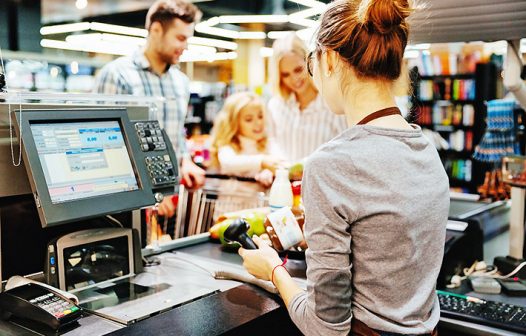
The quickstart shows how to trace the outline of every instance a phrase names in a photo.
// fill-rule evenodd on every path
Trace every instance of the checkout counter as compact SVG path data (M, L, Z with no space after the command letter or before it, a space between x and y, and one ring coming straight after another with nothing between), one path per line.
M172 246L172 250L156 255L147 256L148 259L157 259L160 264L144 268L144 272L130 278L130 283L149 288L145 296L138 295L134 300L123 300L111 306L96 310L98 315L87 315L79 320L79 326L62 334L67 336L88 335L145 335L153 332L157 335L217 335L224 334L237 335L244 334L257 335L280 334L301 335L292 323L279 297L253 285L229 280L217 280L212 277L211 272L221 270L241 274L245 273L241 265L241 258L235 253L224 251L219 244L210 242L207 233L180 239ZM520 335L507 331L462 321L445 318L441 318L440 332L445 335L452 333L459 335ZM305 266L303 260L291 260L286 264L301 286L305 286L303 271ZM38 335L3 321L0 326L3 335ZM504 301L519 304L523 298L517 298L513 301L502 295L487 295L487 299ZM126 294L132 293L131 289Z
M223 251L219 245L209 241L208 233L178 239L161 252L143 250L144 257L155 260L139 272L135 263L130 263L130 269L135 267L135 274L77 292L86 311L78 323L58 333L28 328L8 321L0 321L0 335L66 335L70 336L91 335L203 335L242 334L259 335L278 334L297 335L301 334L291 321L280 298L254 285L231 280L220 280L213 277L213 272L224 271L243 276L248 275L241 265L241 258L235 253ZM165 193L174 187L169 180L155 180L160 176L169 179L172 173L163 175L159 165L147 165L162 151L162 160L176 162L172 152L158 146L163 133L150 140L152 130L142 122L131 124L122 109L101 111L81 109L77 115L69 108L69 117L64 113L44 111L24 114L15 121L27 137L36 130L50 132L54 122L44 125L44 130L32 127L32 122L37 125L54 120L63 126L62 118L69 118L70 122L98 122L105 118L113 119L121 126L122 136L112 134L109 139L118 141L117 149L127 145L131 164L138 179L137 185L126 179L130 192L111 197L123 197L119 203L109 198L106 203L101 201L105 194L79 200L68 193L60 195L74 203L79 202L73 213L60 202L53 201L54 193L46 192L49 183L41 174L45 169L38 170L39 141L25 138L24 160L30 183L21 186L17 184L13 193L0 196L0 222L2 233L3 281L10 275L35 273L42 280L42 259L49 263L49 245L45 245L51 238L82 229L93 228L98 219L104 227L104 219L94 217L98 210L100 215L120 210L111 207L117 204L124 212L155 203L154 193ZM452 202L452 219L469 221L468 231L477 239L466 240L475 246L473 258L481 256L483 240L489 240L506 229L507 204L463 203ZM443 318L439 326L458 332L477 335L514 335L506 331ZM286 266L300 285L305 288L305 261L291 259ZM445 258L455 260L454 244L460 244L462 234L456 233L451 242L452 246ZM125 228L142 229L132 217L120 220ZM21 170L7 165L8 172L27 183L27 178ZM0 147L0 154L10 159L9 140L8 146ZM4 189L9 187L9 174L0 183ZM103 129L115 132L119 127L104 124ZM73 123L67 127L80 127ZM464 267L471 261L466 258ZM148 112L139 119L146 119ZM76 157L71 163L79 163ZM135 195L127 198L123 194Z

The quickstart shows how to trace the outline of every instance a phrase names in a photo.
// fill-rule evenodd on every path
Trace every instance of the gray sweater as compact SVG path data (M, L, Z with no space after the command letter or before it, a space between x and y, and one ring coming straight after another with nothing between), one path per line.
M365 125L352 127L321 147L308 158L303 178L302 193L306 212L305 237L309 247L306 253L307 269L307 291L297 295L292 300L288 310L292 319L305 335L345 335L349 333L352 318L356 318L374 329L404 334L421 334L431 332L439 321L439 306L435 290L436 281L442 261L449 204L449 182L436 150L423 135L420 128L414 124L412 130L398 130Z

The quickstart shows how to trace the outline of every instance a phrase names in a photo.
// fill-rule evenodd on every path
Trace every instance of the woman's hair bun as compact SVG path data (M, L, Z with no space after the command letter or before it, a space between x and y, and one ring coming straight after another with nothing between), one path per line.
M362 0L358 13L362 13L362 23L369 29L381 34L388 34L401 25L405 23L405 19L411 14L411 8L408 0Z

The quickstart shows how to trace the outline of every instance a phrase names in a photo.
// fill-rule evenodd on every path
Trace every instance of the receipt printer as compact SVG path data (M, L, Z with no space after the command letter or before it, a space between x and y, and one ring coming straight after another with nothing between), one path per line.
M483 261L483 233L477 221L466 220L464 226L454 225L448 225L449 229L447 228L443 262L437 282L437 289L445 288L450 282L453 275L463 275L463 268L468 268L476 261Z

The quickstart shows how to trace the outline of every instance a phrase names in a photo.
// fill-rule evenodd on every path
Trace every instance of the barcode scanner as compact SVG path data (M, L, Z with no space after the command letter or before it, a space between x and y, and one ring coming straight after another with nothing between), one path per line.
M5 76L4 74L0 72L0 92L3 92L4 91L4 87L6 86Z
M248 236L247 232L250 227L246 220L240 218L233 221L224 232L224 236L225 240L232 242L236 242L240 243L243 248L248 249L256 249L258 248L252 239Z

